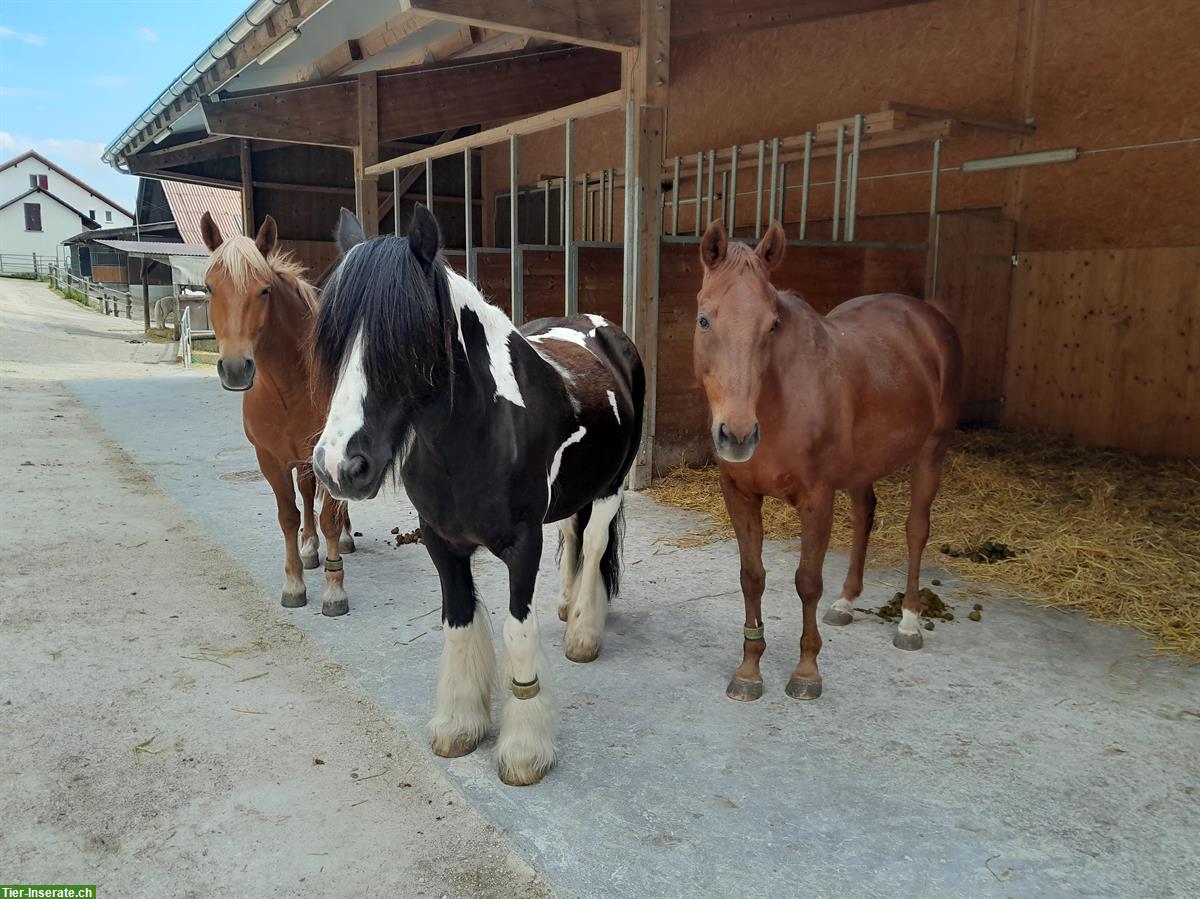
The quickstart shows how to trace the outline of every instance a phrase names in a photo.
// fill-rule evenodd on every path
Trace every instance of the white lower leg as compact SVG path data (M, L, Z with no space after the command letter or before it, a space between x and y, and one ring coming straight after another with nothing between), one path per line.
M483 606L477 602L473 619L466 627L454 628L447 626L443 628L444 644L439 673L435 714L428 726L434 752L443 756L456 756L471 751L485 735L490 725L491 688L495 675L495 653L489 618Z
M608 544L608 528L621 505L622 491L618 490L614 496L593 502L591 515L582 537L583 548L581 569L577 577L575 595L567 622L565 645L567 658L578 661L590 661L598 655L602 646L605 622L608 609L608 597L600 571L600 563Z
M285 583L283 589L283 595L286 597L298 597L306 595L306 588L303 578L290 575L285 575Z
M556 757L554 741L555 719L554 707L545 682L548 666L540 644L540 633L535 612L532 606L525 620L520 622L510 614L504 625L506 687L513 693L506 701L501 716L501 725L496 747L496 757L501 779L507 784L522 785L537 783L554 764Z
M558 523L562 539L562 556L560 564L561 595L558 610L560 620L567 621L576 591L578 576L578 518L573 516Z
M308 569L316 568L320 562L319 551L319 539L316 533L312 532L301 540L300 551L300 555L303 566Z
M906 635L919 634L920 624L920 619L918 613L906 609L902 609L901 620L897 627L898 632Z
M831 609L851 614L852 614L853 608L851 599L843 596L832 603Z

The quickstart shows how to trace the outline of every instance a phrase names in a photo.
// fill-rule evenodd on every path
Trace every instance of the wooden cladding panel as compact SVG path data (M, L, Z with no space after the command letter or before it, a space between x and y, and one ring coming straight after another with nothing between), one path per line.
M1014 427L1042 429L1071 436L1082 443L1113 447L1145 454L1182 458L1200 454L1200 246L1116 250L1039 252L1022 254L1014 275L1005 383L1005 423Z
M598 314L619 325L622 319L622 289L623 267L621 249L581 248L579 252L579 270L578 295L580 312ZM523 293L527 320L564 315L565 298L563 253L560 249L528 250L523 252ZM509 313L511 305L509 255L505 253L479 253L477 283L486 299ZM455 262L456 269L462 263Z
M710 459L707 401L693 374L692 349L696 310L696 297L703 275L696 245L663 245L661 258L658 356L658 396L655 459L658 474L682 462L697 463ZM846 300L871 292L903 292L921 296L924 280L925 252L916 250L868 250L850 247L838 248L789 247L781 268L774 273L773 281L778 287L798 290L818 312L826 313Z

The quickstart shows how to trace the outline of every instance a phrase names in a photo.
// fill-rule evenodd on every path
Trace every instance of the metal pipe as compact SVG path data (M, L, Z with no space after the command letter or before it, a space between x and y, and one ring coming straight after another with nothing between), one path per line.
M780 139L776 136L771 143L770 176L770 183L768 210L768 220L775 220L777 216L777 187L779 168Z
M635 306L636 289L635 284L636 273L635 260L637 250L636 219L636 205L638 191L634 182L634 135L636 124L636 103L631 99L626 105L624 162L625 168L623 247L623 327L636 340L634 332L636 323Z
M694 199L695 203L694 234L698 237L701 233L701 206L702 177L704 166L704 155L702 151L696 154L696 162L697 166Z
M722 221L726 220L728 216L728 210L729 206L727 189L729 172L723 171L721 174L721 187L720 191L722 200Z
M708 150L708 162L705 216L705 227L713 221L714 186L715 174L715 149Z
M733 236L736 225L737 197L737 183L740 147L734 143L731 149L731 160L730 179L728 229L729 236Z
M606 239L611 242L615 237L614 222L615 184L616 169L608 169L606 183L607 187L607 214L606 219L607 235Z
M393 170L393 205L394 231L396 238L401 236L400 222L398 205L400 200L400 169Z
M564 252L565 303L564 310L566 315L572 315L578 312L577 294L575 289L573 272L574 228L574 196L573 151L575 120L569 118L565 124L565 138L564 177L562 189L562 199L563 203L561 223Z
M433 199L434 195L433 184L433 163L432 159L427 159L425 163L426 206L432 213L433 209Z
M678 230L679 201L681 156L675 156L674 161L672 188L672 198L671 235L677 235Z
M520 325L523 321L523 312L522 275L519 245L518 189L518 135L510 135L510 276L511 298L511 318L514 324Z
M864 118L862 114L856 114L854 118L854 127L848 179L848 189L846 223L846 239L852 242L855 238L855 230L857 210L857 194L859 165L862 133L864 124Z
M811 175L811 162L813 143L813 136L811 132L806 132L804 138L804 153L802 170L801 203L799 238L803 241L806 237Z
M543 245L549 246L549 232L550 187L551 179L547 177L545 185L543 197Z
M939 268L938 205L938 196L940 177L940 156L942 141L940 137L933 142L933 156L931 170L930 214L929 243L929 253L932 258L929 267L927 299L934 299L936 296Z
M558 179L559 191L559 222L558 245L565 246L565 216L566 178Z
M589 173L585 172L582 176L582 188L581 192L582 214L583 219L582 226L583 240L591 240L591 199L589 194L590 182Z
M933 143L933 156L931 174L930 215L932 217L937 215L938 211L938 197L940 174L940 156L942 139L938 138Z
M845 137L845 125L840 125L837 132L834 189L832 220L832 240L839 241L839 221L841 202L842 174Z
M762 211L764 183L765 151L766 141L761 139L758 143L758 155L756 201L755 238L762 238Z
M473 250L473 199L472 150L468 148L464 152L464 214L466 265L466 277L473 282L476 276ZM397 181L399 171L397 168Z
M780 179L778 204L776 216L782 227L785 220L786 212L787 169L787 162L780 162Z

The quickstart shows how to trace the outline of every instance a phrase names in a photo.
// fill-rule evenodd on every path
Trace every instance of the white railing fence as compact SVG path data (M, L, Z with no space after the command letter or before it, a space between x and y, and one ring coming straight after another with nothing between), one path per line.
M107 315L122 316L132 321L133 297L127 292L115 290L93 281L89 278L77 276L55 262L44 266L52 287L77 298Z

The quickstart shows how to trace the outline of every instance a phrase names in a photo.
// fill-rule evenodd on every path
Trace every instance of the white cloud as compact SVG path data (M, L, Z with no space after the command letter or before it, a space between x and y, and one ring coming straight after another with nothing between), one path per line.
M38 89L19 87L0 86L0 97L19 98L27 98L46 97L51 95L51 92Z
M92 86L104 88L115 88L129 85L131 81L129 77L117 75L98 75L89 79L88 83Z
M0 26L0 38L11 38L35 46L41 47L45 46L47 42L45 37L39 34L24 32L20 32L6 26Z
M138 179L118 172L99 160L105 146L101 143L69 138L35 138L0 130L0 160L6 160L32 149L115 201L132 210L135 197Z
M137 34L141 40L147 43L154 43L158 42L159 38L156 32L145 26L137 28Z

